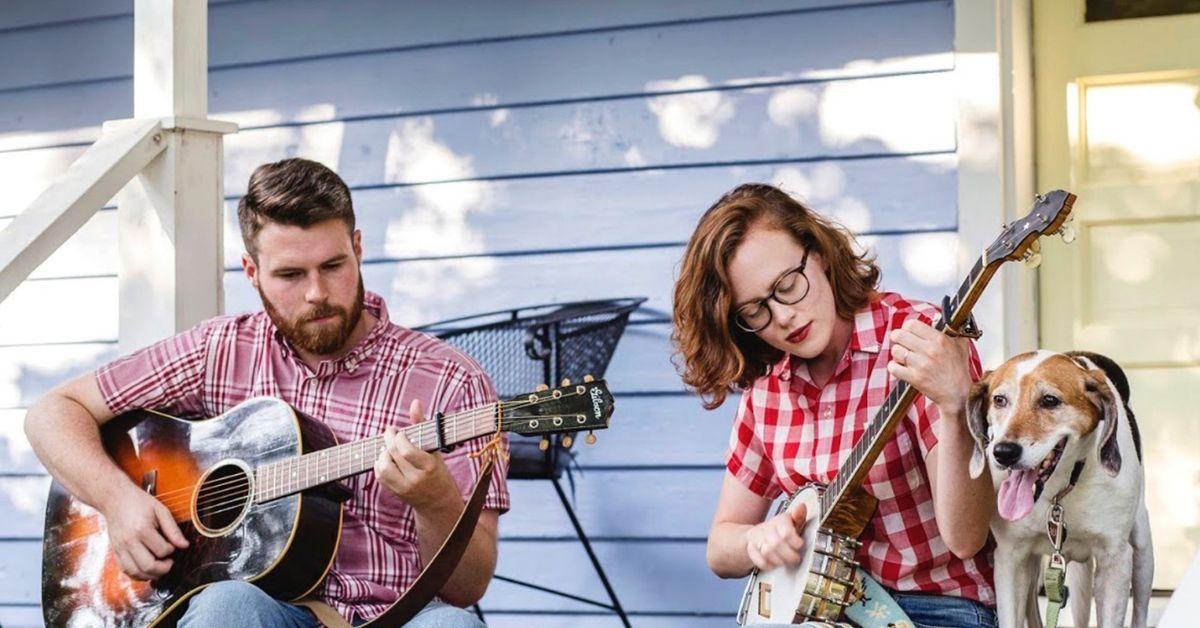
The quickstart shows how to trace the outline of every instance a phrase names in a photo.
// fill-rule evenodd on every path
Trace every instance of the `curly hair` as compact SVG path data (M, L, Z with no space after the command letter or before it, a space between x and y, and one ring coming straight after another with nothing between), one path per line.
M751 226L759 224L791 234L798 244L821 255L834 296L837 315L848 321L875 296L881 273L871 253L856 251L854 236L841 225L816 213L775 186L758 183L741 185L723 196L705 212L686 246L674 292L674 327L672 339L677 357L682 358L681 374L685 384L697 391L708 410L720 406L735 386L746 388L782 357L782 352L763 341L757 334L743 331L733 324L733 294L728 269L729 262Z

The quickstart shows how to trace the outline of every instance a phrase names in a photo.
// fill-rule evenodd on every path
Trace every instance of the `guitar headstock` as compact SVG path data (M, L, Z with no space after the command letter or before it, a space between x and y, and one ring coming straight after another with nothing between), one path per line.
M1005 226L1001 234L986 250L986 263L991 264L1011 260L1025 260L1028 265L1035 266L1040 262L1040 245L1038 240L1041 236L1057 232L1067 242L1074 240L1074 229L1068 222L1076 196L1063 190L1055 190L1046 194L1037 196L1033 209L1025 217Z
M582 382L572 384L566 379L559 387L551 389L544 387L524 395L519 395L503 402L504 424L508 431L525 435L546 435L565 432L590 431L607 428L614 408L614 402L604 380L593 380L586 376ZM589 442L594 442L594 436L589 436ZM570 442L563 442L568 447Z

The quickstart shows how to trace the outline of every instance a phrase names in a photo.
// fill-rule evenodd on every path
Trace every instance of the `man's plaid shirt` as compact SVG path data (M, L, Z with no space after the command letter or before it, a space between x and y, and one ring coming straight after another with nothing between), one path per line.
M438 411L449 414L496 401L491 382L472 358L437 339L390 323L385 303L380 296L366 292L364 308L379 319L368 335L341 359L322 362L314 374L300 359L264 312L214 318L180 334L105 365L97 371L98 387L114 414L137 408L160 409L179 416L210 417L221 414L243 401L261 394L279 398L330 427L341 443L381 434L387 426L411 426L408 409L413 399L419 399L429 416ZM368 620L384 610L412 585L422 568L413 510L377 481L372 471L342 481L354 491L346 505L342 536L331 572L316 593L347 619L353 613ZM466 500L480 472L479 461L468 456L483 447L486 437L467 442L443 458ZM484 508L504 512L509 508L505 457L499 455Z

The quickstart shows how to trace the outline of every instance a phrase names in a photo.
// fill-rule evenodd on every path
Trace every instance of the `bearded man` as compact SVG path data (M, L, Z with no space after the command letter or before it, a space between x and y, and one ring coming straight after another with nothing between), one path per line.
M472 358L431 337L392 323L382 297L364 290L361 269L363 254L348 187L333 171L313 161L289 159L256 168L237 210L246 251L242 259L245 275L261 296L263 311L215 318L62 384L47 393L26 413L25 430L38 456L60 485L105 516L113 552L129 577L145 580L161 577L172 567L175 553L189 544L166 507L127 477L104 452L98 428L117 415L136 409L155 409L179 416L214 417L255 396L275 396L329 427L342 443L386 432L389 445L376 461L375 472L345 479L353 495L346 504L342 536L331 571L314 594L352 624L364 623L384 611L408 588L450 532L479 475L480 462L470 455L484 448L483 440L470 441L447 455L423 452L397 430L423 420L427 408L448 414L488 404L497 397L490 381ZM508 509L504 455L499 455L484 508L463 559L435 599L408 626L483 626L465 607L482 598L496 565L498 515ZM229 581L210 585L191 598L181 626L318 626L318 620L307 608L275 600L249 582Z

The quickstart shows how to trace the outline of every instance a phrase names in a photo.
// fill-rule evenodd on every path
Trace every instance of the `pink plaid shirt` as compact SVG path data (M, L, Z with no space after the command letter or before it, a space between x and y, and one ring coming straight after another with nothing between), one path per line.
M849 346L826 385L820 389L811 382L806 363L787 355L743 392L727 455L727 470L753 492L770 499L812 483L829 484L863 432L863 427L883 403L892 384L887 371L891 342L887 333L914 317L930 324L940 311L930 304L904 299L895 293L884 293L857 314ZM979 554L965 561L954 556L940 537L934 516L934 504L923 458L938 441L935 426L940 416L937 407L920 394L863 482L867 492L879 499L878 508L864 532L857 560L882 584L898 591L919 591L962 597L993 605L991 542ZM981 377L979 357L971 345L971 378Z
M434 338L390 323L383 299L367 292L364 307L379 319L367 336L343 359L322 362L314 374L280 335L265 312L219 317L99 368L96 376L105 401L114 414L137 408L160 409L179 416L209 417L221 414L243 401L261 394L279 398L330 427L341 443L381 434L387 426L411 426L408 410L411 400L418 397L429 415L438 410L448 414L490 403L497 398L489 379L469 356ZM372 618L384 610L412 585L422 568L413 511L366 472L344 480L354 496L346 505L342 537L335 562L318 594L344 617ZM443 458L466 500L478 476L479 462L468 455L482 448L485 437L465 443ZM499 456L484 508L505 512L510 504L505 479L508 464Z

